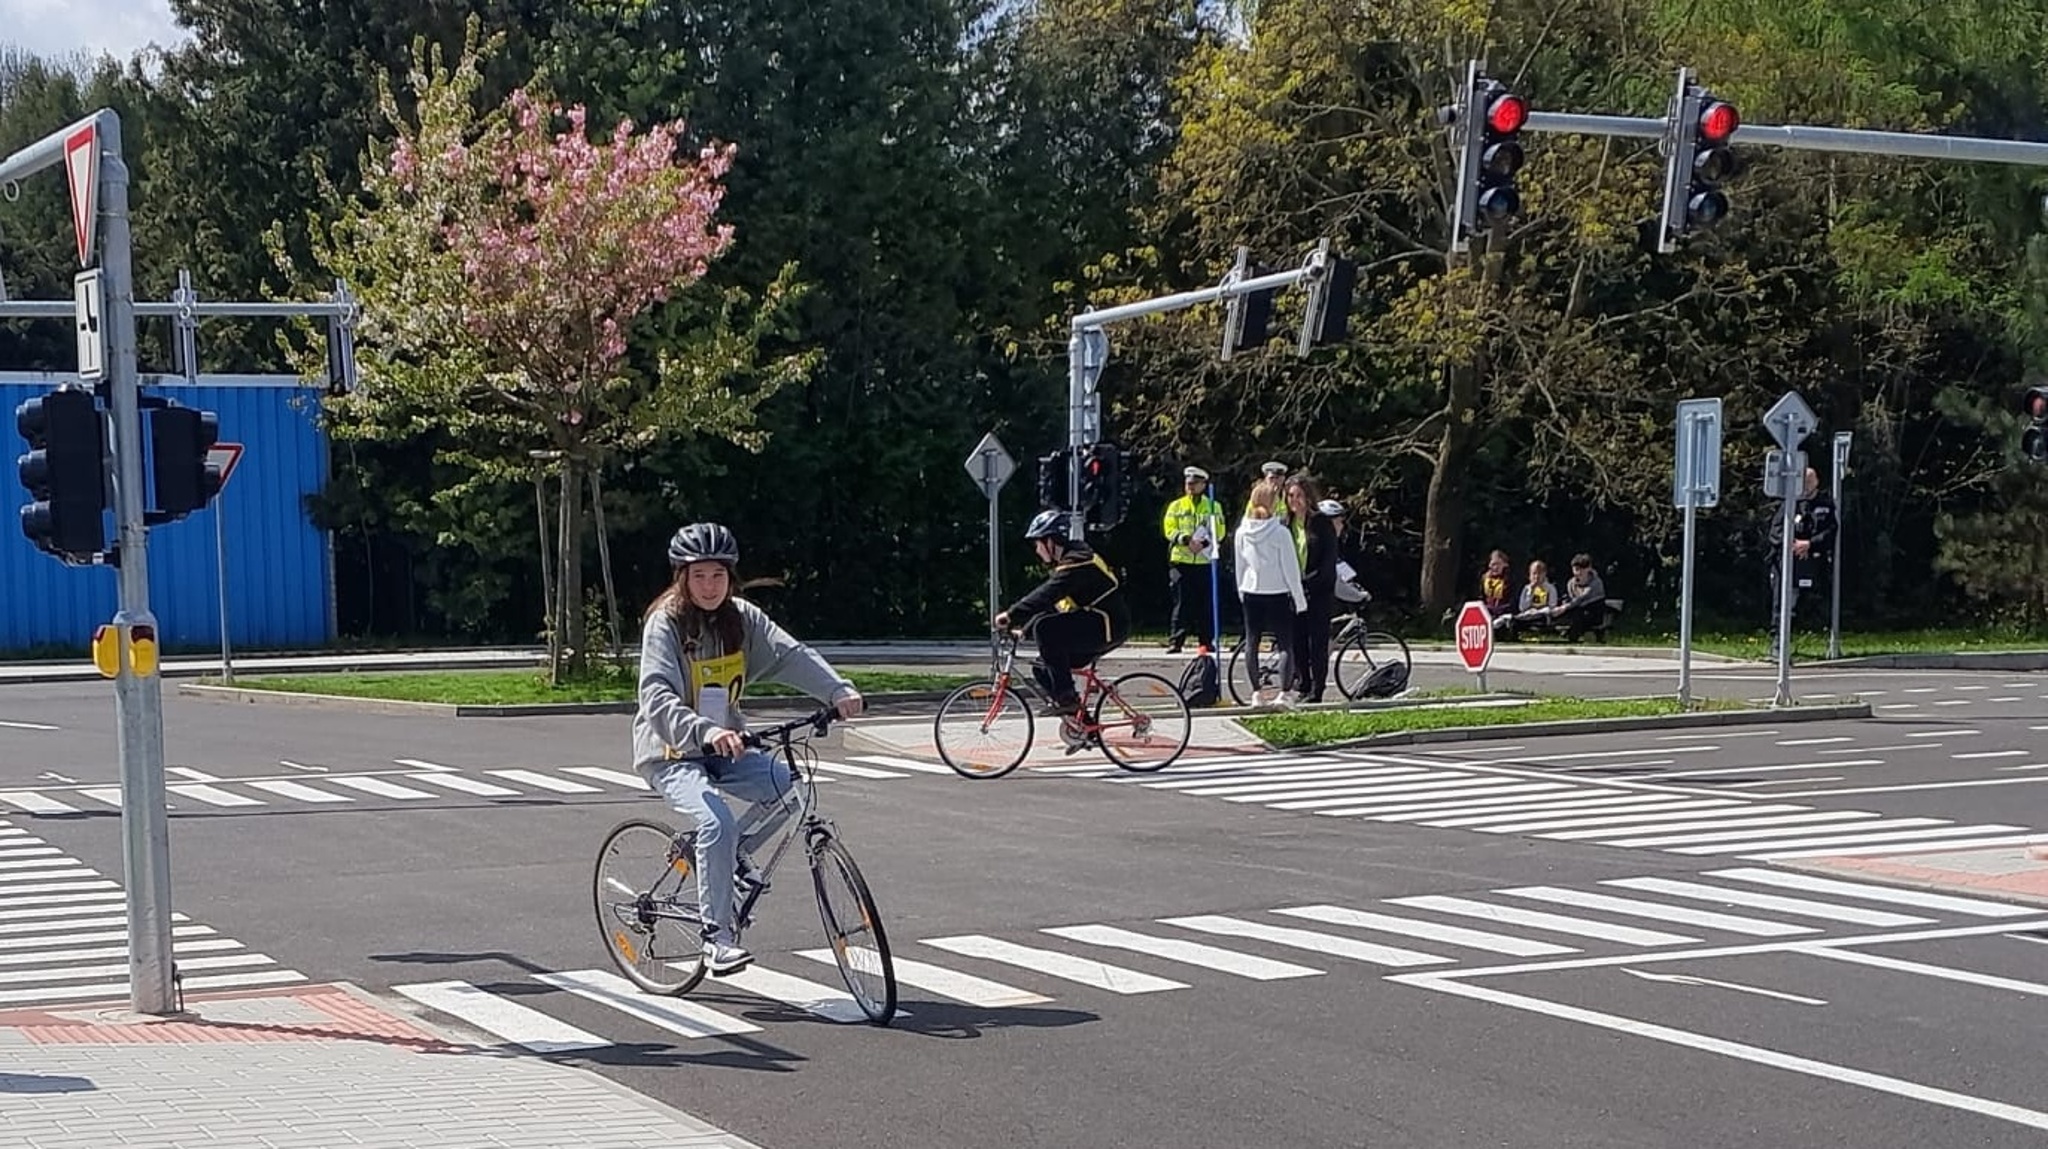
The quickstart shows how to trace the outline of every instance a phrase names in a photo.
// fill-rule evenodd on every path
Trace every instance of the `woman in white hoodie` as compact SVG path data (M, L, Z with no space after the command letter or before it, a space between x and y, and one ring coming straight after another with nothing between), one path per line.
M1288 525L1273 515L1282 490L1279 483L1267 477L1254 485L1247 513L1236 535L1236 563L1246 625L1245 650L1252 682L1287 682L1292 669L1300 663L1295 640L1295 616L1307 609L1298 554ZM1285 661L1278 674L1270 678L1261 678L1258 657L1262 636L1272 634ZM1273 702L1278 689L1256 690L1256 702Z

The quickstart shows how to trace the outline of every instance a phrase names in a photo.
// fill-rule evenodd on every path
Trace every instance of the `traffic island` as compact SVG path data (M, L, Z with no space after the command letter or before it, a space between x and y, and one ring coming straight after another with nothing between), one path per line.
M1523 697L1521 705L1503 705L1491 698L1482 703L1449 703L1370 712L1300 712L1249 716L1242 723L1251 733L1277 749L1306 748L1333 749L1644 730L1867 719L1873 713L1868 702L1801 705L1770 709L1741 702L1706 700L1687 710L1669 696L1608 699L1557 697Z

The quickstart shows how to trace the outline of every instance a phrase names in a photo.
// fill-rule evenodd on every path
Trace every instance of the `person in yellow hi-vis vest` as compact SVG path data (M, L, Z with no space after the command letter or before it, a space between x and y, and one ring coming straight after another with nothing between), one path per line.
M1163 535L1169 544L1171 604L1168 653L1180 653L1189 634L1214 642L1220 623L1216 598L1217 574L1214 565L1220 556L1220 545L1226 534L1220 504L1208 491L1209 475L1201 467L1189 466L1184 469L1184 494L1167 505L1162 522Z

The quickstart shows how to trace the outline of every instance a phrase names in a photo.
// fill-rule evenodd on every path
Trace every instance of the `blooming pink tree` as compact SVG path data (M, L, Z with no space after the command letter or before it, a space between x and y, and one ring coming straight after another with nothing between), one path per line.
M582 578L584 492L608 458L677 434L714 434L758 450L755 407L774 390L809 371L810 355L759 361L759 341L794 294L789 268L750 321L735 323L733 299L697 311L709 318L681 337L635 338L636 319L677 300L733 242L733 228L715 220L734 149L730 144L686 151L681 121L640 130L623 120L600 142L591 140L586 112L521 89L488 115L477 116L478 48L473 37L457 64L443 70L437 52L411 75L415 116L405 117L387 90L382 104L398 135L386 152L365 159L362 197L343 203L331 227L315 226L316 254L329 272L349 282L364 303L359 338L362 389L336 402L337 411L365 437L401 438L429 424L444 428L473 483L532 481L536 462L562 485L554 550L553 611L547 630L555 674L580 667L585 653Z

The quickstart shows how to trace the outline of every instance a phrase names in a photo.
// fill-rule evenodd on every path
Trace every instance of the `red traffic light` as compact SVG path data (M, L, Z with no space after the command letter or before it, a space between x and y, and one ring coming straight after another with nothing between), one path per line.
M1501 94L1490 103L1487 113L1487 122L1490 129L1497 134L1510 134L1518 131L1525 125L1529 110L1526 100L1514 94Z
M1701 112L1698 125L1700 135L1709 142L1718 143L1727 141L1740 126L1739 112L1732 104L1713 100Z

